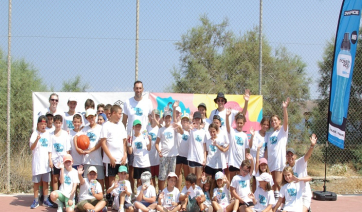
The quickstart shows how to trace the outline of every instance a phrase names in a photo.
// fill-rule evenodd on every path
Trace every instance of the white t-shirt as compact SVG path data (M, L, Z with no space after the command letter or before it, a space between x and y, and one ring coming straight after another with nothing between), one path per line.
M206 165L214 169L218 169L222 168L223 169L227 168L226 163L225 156L221 150L217 147L213 145L213 140L212 142L211 138L206 141L206 151L208 152L207 156L207 160ZM218 145L223 147L227 147L228 145L224 139L217 137L215 140Z
M189 147L189 143L190 135L188 131L184 130L184 134L182 135L179 133L176 134L177 143L178 147L178 152L179 156L186 157L188 156Z
M70 138L67 131L61 130L59 138L54 135L54 131L51 135L50 133L50 144L52 145L48 145L48 151L52 153L52 157L53 163L56 158L60 157L62 158L66 153L67 155L67 151L70 151L71 146L70 145Z
M150 167L149 155L149 151L147 150L147 146L149 143L149 139L143 135L137 136L139 137L133 136L132 143L133 154L134 156L133 167L139 168L143 168Z
M251 176L248 174L244 177L240 175L235 175L233 178L230 186L234 188L238 196L245 202L250 202L253 200L248 197L249 196L247 195L251 193L250 186L250 182Z
M282 171L285 165L286 161L286 148L288 137L288 130L284 132L284 128L282 125L281 128L269 134L268 133L267 141L268 161L268 166L271 172L274 171L279 170L277 171Z
M211 113L209 119L212 124L213 120L214 115L219 115L221 120L221 129L226 131L227 130L226 127L226 110L225 107L223 111L218 111L218 109L214 109ZM240 111L235 110L231 110L231 113L229 117L229 124L231 128L234 121L235 115Z
M123 125L121 124L116 124L109 121L108 121L102 125L102 129L100 134L100 138L106 138L106 145L108 148L112 157L114 157L116 161L116 164L120 164L122 159L124 155L124 150L125 152L124 146L123 139L126 139L127 135ZM110 163L110 160L108 156L104 152L103 157L103 163Z
M37 143L36 147L32 150L32 175L34 176L50 172L48 156L48 150L50 143L50 136L48 132L46 130L44 133L40 133L40 132L36 130L32 134L30 138L29 144L31 148L31 146L36 140L39 132L41 137Z
M132 191L130 183L128 180L121 180L123 181L119 181L118 184L119 186L116 188L112 190L111 194L117 198L117 200L119 200L118 197L119 199L119 195L123 190L124 192L124 187L127 187L127 191L132 195ZM128 203L131 203L131 196L126 195L125 197L125 201ZM115 186L114 185L114 183L113 183L111 187Z
M203 128L207 133L207 137L209 140L210 136L209 131L209 126L212 122L209 118L205 118L204 120L203 118L204 128Z
M143 195L147 198L156 197L156 191L154 186L153 185L149 185L147 189L145 190L144 191ZM140 193L142 189L142 185L137 188L137 192L135 196L136 196L137 198Z
M204 193L202 189L197 185L196 184L194 189L193 189L195 193L195 197L199 196L204 195ZM181 192L181 195L185 195L188 191L188 188L185 186L184 186Z
M84 127L82 130L83 134L87 135L89 138L90 142L88 150L96 146L100 141L100 136L102 128L102 126L97 124L92 128L89 125ZM98 149L94 151L89 154L84 155L83 162L83 164L87 164L100 166L103 165L101 152L102 150L100 146Z
M52 113L49 108L48 106L47 108L45 108L38 113L38 116L45 115L49 112L53 114L53 116L57 115L61 115L63 118L64 121L64 112L58 108L57 109L55 112L56 113Z
M160 140L159 144L161 151L163 157L168 157L177 156L178 154L177 146L175 142L175 133L176 135L175 129L171 126L170 126L167 128L163 127L159 129L157 137L161 139Z
M61 183L59 190L65 197L69 198L72 190L73 186L74 183L78 184L79 183L78 172L73 167L71 171L66 171L68 170L64 169L64 183Z
M285 204L283 209L286 211L301 212L302 212L303 208L302 193L302 191L300 187L300 183L291 182L286 184L281 187L279 195L280 195L280 198L284 198L285 196Z
M217 197L217 202L220 204L224 203L228 205L230 202L230 192L226 185L225 185L221 188L214 188L213 193L213 198L216 197Z
M264 158L264 155L266 143L267 134L265 134L265 137L262 137L259 132L258 130L256 133L255 131L255 137L254 135L252 146L250 148L250 154L252 155L254 162L254 166L253 175L255 175L255 169L256 163L255 165L256 159L257 148L259 144L263 143L263 145L260 149L259 154L259 158Z
M52 124L52 127L50 128L46 127L46 131L50 134L54 132L55 128Z
M270 174L270 186L273 186L274 184L274 182L272 177ZM256 173L255 172L255 177L259 177L260 175L260 173L258 169ZM256 188L260 187L259 186L259 182L260 181L256 180Z
M73 164L74 166L83 164L83 155L79 154L76 150L74 142L74 138L76 135L79 136L85 133L81 132L83 131L75 132L73 129L69 131L69 139L71 148L70 149L70 153L72 156L73 160Z
M204 148L204 144L205 144L207 139L206 136L206 131L202 129L198 130L197 129L193 129L190 133L189 148L188 157L187 157L189 161L197 162L198 163L202 164L204 160L204 151L206 151Z
M159 129L158 125L153 128L149 124L147 127L148 135L150 135L152 140L151 149L149 152L149 158L151 167L152 166L156 166L160 164L159 154L158 153L155 147L155 144L156 142Z
M83 185L80 185L79 198L79 202L83 200L86 200L95 198L92 193L91 190L93 187L94 189L96 194L97 194L102 192L102 188L100 183L96 180L91 180L91 182L89 182L88 178L84 178L84 182L85 181Z
M305 162L304 156L295 161L295 165L291 168L293 168L294 175L297 177L306 177L308 176L307 171L307 162ZM300 186L303 192L303 197L311 198L312 195L310 186L309 182L300 181ZM289 166L288 164L287 166Z
M232 166L239 169L243 160L245 159L245 148L249 148L248 143L248 138L246 134L247 133L237 131L236 129L230 129L229 139L230 143L229 152L229 159L228 163L229 167Z
M81 115L82 122L81 126L83 126L84 122L84 118L80 112L77 112L72 115L71 115L67 112L65 112L63 116L64 120L63 118L63 129L66 131L74 129L73 121L73 117L76 113L77 114Z
M133 126L133 121L137 119L141 121L142 125L141 131L146 130L146 126L147 126L149 121L148 119L148 115L152 113L152 109L153 109L152 103L150 99L143 97L140 101L136 101L133 96L132 98L128 99L124 104L124 109L123 113L127 115L128 116L127 125L127 131L128 135Z
M168 191L167 187L166 185L166 189L165 187L162 192L164 193L164 198L162 204L162 206L169 208L173 207L172 204L173 203L178 203L179 201L180 192L178 188L174 187L172 191Z
M267 208L269 205L273 205L276 204L274 196L274 194L273 190L267 191L266 191L259 187L257 187L255 192L254 195L257 202L258 203L254 206L254 210L258 212L260 211L260 212Z

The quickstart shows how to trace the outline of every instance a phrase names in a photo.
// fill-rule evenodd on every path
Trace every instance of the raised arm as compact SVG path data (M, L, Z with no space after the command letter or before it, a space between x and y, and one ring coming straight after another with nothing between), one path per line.
M78 172L78 176L80 184L81 185L82 185L86 182L85 181L82 175L83 175L84 171L83 169L83 165L79 165L77 168Z
M253 127L250 128L251 139L249 141L249 148L252 149L254 139L255 133L255 131Z
M311 156L314 148L317 142L317 138L315 134L312 134L312 136L310 138L311 145L304 157L305 162L307 162Z
M247 158L250 162L251 166L249 173L251 177L254 170L254 164L252 155L249 153L246 154L246 160Z
M260 156L259 157L261 147L263 146L263 142L262 141L259 145L258 143L256 155L255 168L256 172L260 171L259 170L259 164L260 166L259 162Z
M285 132L287 131L288 127L288 115L287 108L289 104L290 100L289 96L285 102L284 101L282 105L283 107L283 127Z
M243 113L244 117L246 116L248 104L250 96L250 91L249 89L245 89L244 100L245 101L243 110L242 111L242 115Z
M226 125L227 131L230 135L231 128L230 130L230 124L228 123L230 123L229 119L231 118L229 118L231 113L231 109L226 109Z
M34 143L30 146L31 150L34 150L36 148L37 144L41 137L39 132L37 136L37 137Z

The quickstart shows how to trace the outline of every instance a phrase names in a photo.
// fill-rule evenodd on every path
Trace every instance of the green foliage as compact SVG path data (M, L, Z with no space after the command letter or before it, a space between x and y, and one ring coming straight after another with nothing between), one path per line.
M88 83L82 83L81 81L81 77L82 76L78 75L72 80L66 81L63 82L63 86L61 90L63 92L84 92L91 87L89 85Z
M219 24L211 23L207 16L200 17L201 25L194 27L181 37L181 41L176 43L176 47L180 54L180 67L175 67L171 72L174 78L174 82L171 87L171 92L184 93L212 93L223 92L229 94L243 94L246 88L250 89L253 94L258 94L259 84L259 55L258 28L253 29L240 36L235 35L233 32L227 30L228 24L227 18ZM263 69L262 92L264 100L263 113L266 115L278 114L282 118L282 101L285 101L287 97L291 97L291 103L288 109L290 126L290 134L296 136L302 133L295 128L296 124L301 122L303 116L300 108L304 105L304 101L309 98L309 83L310 79L306 76L305 64L299 56L291 54L285 47L279 47L273 52L271 47L265 37L263 37Z

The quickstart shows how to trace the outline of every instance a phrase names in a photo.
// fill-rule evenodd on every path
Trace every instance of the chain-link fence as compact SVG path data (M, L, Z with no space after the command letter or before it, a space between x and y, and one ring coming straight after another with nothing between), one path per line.
M29 192L31 188L31 154L28 143L31 132L32 120L31 91L131 91L135 77L136 33L136 1L12 1L12 83L11 112L11 192ZM140 0L139 15L139 56L138 61L139 77L144 83L145 90L153 92L215 93L221 91L230 94L241 94L247 87L257 96L259 89L259 29L260 1L144 1ZM290 96L289 120L290 132L288 146L295 148L300 157L309 149L309 136L313 131L318 137L318 143L308 164L308 173L313 177L312 190L322 190L324 171L324 145L326 141L330 74L332 67L334 38L339 16L341 1L276 1L263 1L262 89L264 115L281 114L281 102ZM345 150L329 145L327 172L327 190L339 193L362 193L362 126L361 97L362 93L361 58L361 48L358 46L351 96ZM0 5L0 26L1 116L0 191L6 191L6 100L6 57L8 26L8 2L2 1Z

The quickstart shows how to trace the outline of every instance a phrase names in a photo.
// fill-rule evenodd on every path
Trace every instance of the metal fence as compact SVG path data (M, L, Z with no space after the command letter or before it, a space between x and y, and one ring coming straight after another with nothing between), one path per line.
M136 65L138 69L138 79L143 81L146 91L156 92L213 93L220 91L230 94L240 94L248 87L253 94L259 94L260 59L259 50L260 9L261 1L164 1L139 1L139 38L136 40L137 18L137 1L43 1L12 1L11 42L12 70L11 87L11 173L11 192L30 192L32 188L31 179L31 154L28 143L31 132L32 120L31 91L132 91ZM309 175L313 176L312 190L322 190L324 171L324 145L326 141L329 81L332 68L334 37L342 1L288 1L278 0L262 2L262 66L261 93L264 99L263 115L281 114L281 102L290 96L292 102L289 109L290 131L288 146L294 147L301 157L309 146L308 136L313 132L318 135L318 144L308 165ZM361 51L358 46L351 96L345 150L329 145L327 172L327 190L339 193L362 193L362 188L362 114L361 110L362 78L360 70L362 66ZM6 133L7 83L8 13L8 2L2 1L0 5L0 97L0 119L0 191L7 191ZM135 47L138 40L138 53Z

